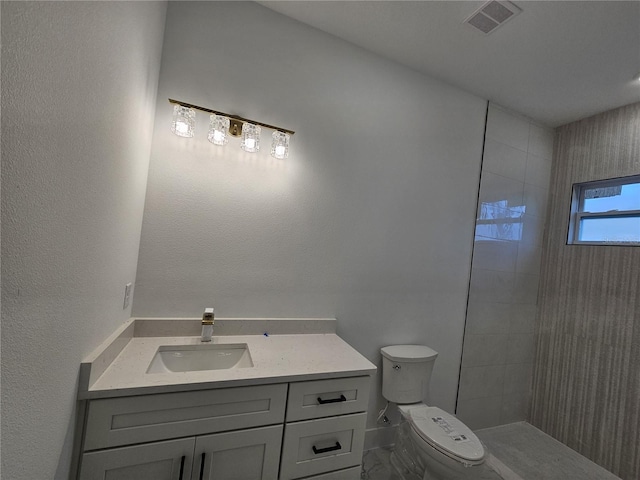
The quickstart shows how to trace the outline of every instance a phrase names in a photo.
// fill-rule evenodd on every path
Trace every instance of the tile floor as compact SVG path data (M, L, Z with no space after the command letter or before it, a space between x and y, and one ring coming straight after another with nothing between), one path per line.
M536 428L524 422L511 424L479 430L475 432L488 448L492 455L487 461L488 467L476 480L620 480L617 477ZM361 480L403 480L389 463L390 448L380 448L364 452Z

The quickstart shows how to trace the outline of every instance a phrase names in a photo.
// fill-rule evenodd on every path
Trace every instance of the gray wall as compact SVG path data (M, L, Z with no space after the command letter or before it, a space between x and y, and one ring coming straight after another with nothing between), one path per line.
M640 102L561 127L555 144L548 232L545 239L538 320L539 324L532 415L533 424L584 455L627 480L640 479L640 328L640 247L566 245L572 184L640 173Z
M478 429L527 419L530 405L534 347L534 330L542 241L544 230L554 137L552 130L544 128L529 119L491 104L489 108L477 215L471 278L459 392L456 414L471 428Z
M226 317L338 317L339 334L376 364L381 346L402 343L424 343L440 351L431 390L434 403L452 412L455 406L484 127L485 101L405 68L255 4L242 2L176 2L169 5L134 304L134 316L199 316L206 306L215 306L218 315ZM195 138L183 139L169 132L172 109L166 98L173 98L295 130L289 160L277 162L269 158L270 131L264 130L263 149L257 155L243 153L236 138L223 148L212 145L206 139L208 116L198 112ZM371 413L383 402L373 391Z
M166 4L143 2L2 2L2 435L2 477L10 480L68 479L79 362L131 315L129 309L123 310L124 285L135 278L165 16Z

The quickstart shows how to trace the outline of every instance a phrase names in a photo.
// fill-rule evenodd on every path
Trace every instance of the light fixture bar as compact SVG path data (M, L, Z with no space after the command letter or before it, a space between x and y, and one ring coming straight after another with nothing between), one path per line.
M244 123L249 123L261 126L262 127L287 133L291 135L295 133L294 131L275 126L268 124L237 116L195 105L172 99L168 99L170 103L205 112L212 114L223 116L233 120L237 120Z

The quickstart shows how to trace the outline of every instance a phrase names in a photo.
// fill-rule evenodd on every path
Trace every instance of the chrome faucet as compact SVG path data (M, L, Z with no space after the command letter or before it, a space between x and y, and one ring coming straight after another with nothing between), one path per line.
M214 321L214 308L206 308L202 318L202 327L201 342L210 342L212 338Z

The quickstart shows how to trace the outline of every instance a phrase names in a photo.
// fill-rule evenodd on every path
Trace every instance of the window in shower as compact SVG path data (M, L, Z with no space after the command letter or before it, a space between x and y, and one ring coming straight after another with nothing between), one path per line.
M573 187L572 205L568 239L568 244L640 246L640 175L626 177L576 184Z

